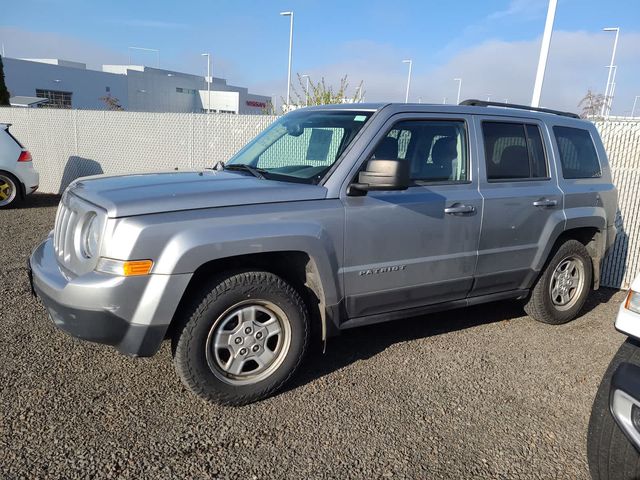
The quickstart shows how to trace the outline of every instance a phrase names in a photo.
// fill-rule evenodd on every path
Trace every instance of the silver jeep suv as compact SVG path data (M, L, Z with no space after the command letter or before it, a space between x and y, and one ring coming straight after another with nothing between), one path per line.
M71 184L61 200L54 231L31 255L32 285L58 327L77 337L114 346L124 354L152 356L165 338L171 338L177 374L189 389L207 399L226 404L243 404L265 397L280 388L298 369L314 331L323 341L347 328L498 300L523 299L527 314L544 323L561 324L577 316L591 288L599 288L600 262L614 239L617 196L603 146L594 125L568 113L468 100L459 106L396 104L352 104L299 109L280 118L227 162L210 170L83 178Z

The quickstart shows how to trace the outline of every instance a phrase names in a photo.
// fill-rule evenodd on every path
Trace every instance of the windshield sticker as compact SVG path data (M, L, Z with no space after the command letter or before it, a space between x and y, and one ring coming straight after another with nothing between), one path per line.
M354 117L354 121L362 122L366 120L367 117L364 115L357 115Z

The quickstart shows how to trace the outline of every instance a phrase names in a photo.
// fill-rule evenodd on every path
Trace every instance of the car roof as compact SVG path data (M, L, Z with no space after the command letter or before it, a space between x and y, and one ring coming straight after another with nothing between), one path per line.
M384 110L391 114L406 113L429 113L460 114L525 118L536 119L542 122L560 119L582 123L591 123L579 118L573 113L550 110L546 111L540 111L530 110L525 106L505 104L479 105L458 105L415 103L349 103L347 104L336 104L315 106L306 108L317 110L376 111Z

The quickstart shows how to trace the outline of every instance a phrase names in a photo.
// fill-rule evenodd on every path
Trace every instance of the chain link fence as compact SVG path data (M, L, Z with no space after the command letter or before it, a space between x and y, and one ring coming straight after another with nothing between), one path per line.
M177 169L200 169L228 159L252 138L274 121L278 117L265 115L248 115L132 112L42 109L0 108L0 122L13 124L11 131L31 150L35 165L41 175L40 191L47 193L61 193L71 181L78 177L103 173L114 174ZM640 183L640 121L603 121L596 123L608 153L614 180L619 192L619 212L616 219L618 233L614 247L603 263L602 285L617 288L627 288L640 269L638 255L640 248L640 197L638 190Z

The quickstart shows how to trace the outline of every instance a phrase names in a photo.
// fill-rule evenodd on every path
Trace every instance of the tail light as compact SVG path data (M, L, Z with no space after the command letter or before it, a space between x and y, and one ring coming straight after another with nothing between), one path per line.
M32 157L29 151L25 150L23 150L20 155L18 159L18 162L30 162L32 161Z

